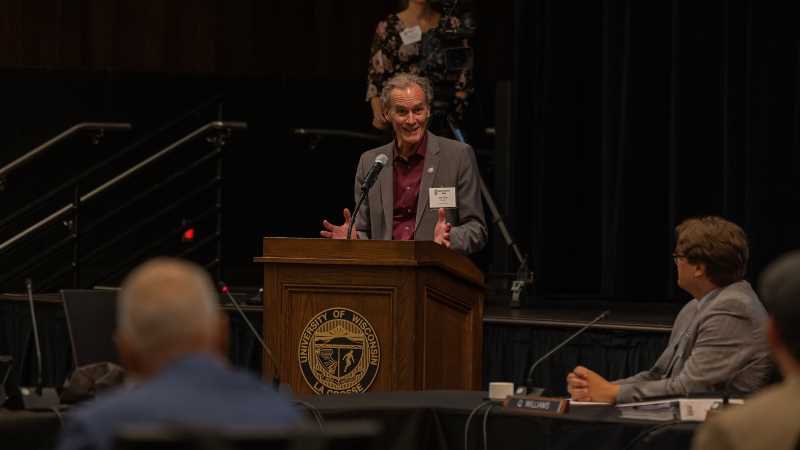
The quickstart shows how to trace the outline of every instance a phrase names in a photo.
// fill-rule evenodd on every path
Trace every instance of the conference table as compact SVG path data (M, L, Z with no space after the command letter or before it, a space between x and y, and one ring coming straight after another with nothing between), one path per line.
M297 398L298 407L304 411L312 421L319 420L323 426L330 426L337 421L368 419L379 422L383 430L375 447L382 450L405 449L457 450L502 449L578 449L582 450L623 449L688 449L697 424L624 419L613 406L571 406L566 413L553 417L506 409L499 405L486 402L486 392L474 391L417 391L374 393L338 396L311 396ZM0 437L4 444L1 448L28 449L51 449L60 426L60 418L53 412L32 412L0 410ZM465 436L465 427L469 420L469 429ZM69 410L61 413L68 418Z
M307 397L300 400L318 411L325 421L363 419L367 418L379 421L383 428L382 441L376 448L389 449L429 449L436 450L465 449L484 449L484 440L488 449L579 449L583 450L622 449L688 449L697 423L622 419L614 406L573 406L564 414L553 416L509 410L498 404L488 404L485 391L418 391L377 393L336 397ZM465 437L465 427L469 419L469 429Z

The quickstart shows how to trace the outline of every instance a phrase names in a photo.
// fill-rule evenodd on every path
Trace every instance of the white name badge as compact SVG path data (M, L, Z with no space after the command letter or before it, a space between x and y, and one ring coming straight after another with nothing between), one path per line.
M448 208L456 208L456 192L455 187L445 187L443 188L430 188L429 191L430 209Z
M403 43L403 45L407 45L415 43L421 40L422 36L422 31L419 25L408 28L406 28L400 32L401 39Z

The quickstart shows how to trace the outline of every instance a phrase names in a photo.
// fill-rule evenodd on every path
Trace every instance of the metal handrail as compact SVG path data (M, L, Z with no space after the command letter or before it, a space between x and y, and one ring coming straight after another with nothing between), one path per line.
M227 131L236 130L247 130L247 123L236 121L213 121L199 128L136 165L127 170L91 191L81 196L80 201L82 203L90 199L128 177L139 170L164 156L176 148L211 130Z
M220 181L215 178L210 181L194 189L171 204L156 211L148 217L142 219L138 222L130 225L123 231L119 233L113 238L81 257L78 262L82 264L93 259L102 252L122 241L132 234L155 221L161 216L173 211L180 206L204 193L210 189L219 185ZM175 230L174 234L179 235L187 228L206 216L202 215L181 223L183 226ZM214 207L208 210L215 213L220 209L216 204Z
M193 190L171 204L157 211L136 223L131 224L113 238L73 262L77 265L81 265L94 258L103 251L114 246L145 226L151 223L161 216L188 202L209 189L218 185L220 180L216 178ZM41 252L30 260L34 262L26 263L15 268L12 272L3 274L0 278L0 285L14 278L36 266L38 260L51 253L60 249L74 241L74 236L70 235L56 244ZM48 287L51 280L57 278L73 268L68 267L37 283L40 289ZM205 213L187 222L188 226L204 217ZM208 211L217 212L220 208L216 205ZM176 229L173 234L179 235L184 230ZM85 233L92 232L88 228Z
M177 148L189 142L211 130L226 131L229 133L233 130L247 130L247 123L235 121L213 121L195 130L161 150L146 159L87 193L79 197L78 203L83 203L89 200L127 178L138 171L163 157ZM1 252L23 238L58 219L76 207L74 202L63 207L4 242L0 246L0 252Z
M176 229L160 239L140 248L131 259L124 260L113 267L112 271L101 278L94 281L92 285L110 280L128 267L131 262L139 260L141 256L158 247L164 243L183 233L183 229ZM124 234L114 238L113 242L103 244L101 247L94 250L89 254L82 257L76 262L79 264L83 264L87 261L92 259L102 251L121 241L125 237L131 234L131 230L126 230ZM72 267L67 267L52 274L48 277L38 283L41 290L50 287L51 281L55 280L72 270ZM187 222L188 225L208 216L219 212L219 207L215 205ZM134 226L139 229L144 223L151 222L151 220L142 221ZM153 219L157 218L158 214L154 214ZM6 277L10 280L14 277ZM216 237L216 234L210 235ZM176 202L175 206L179 206Z
M107 167L115 161L124 157L136 149L139 149L156 136L161 135L200 111L205 109L219 102L221 98L218 95L205 101L201 104L193 108L182 113L171 121L148 133L112 156L82 172L39 198L16 210L14 213L0 219L0 229L11 223L17 223L18 219L37 209L66 189L75 187L79 182L100 171ZM0 177L0 183L4 180ZM2 183L0 187L2 190Z
M133 264L142 260L143 256L160 246L172 236L180 235L183 231L179 230L173 232L159 240L150 243L142 247L122 261L117 263L113 270L94 282L95 284L109 281L117 277ZM192 251L214 239L219 238L218 233L214 233L195 244L187 251ZM177 256L182 256L187 252L185 251ZM214 212L210 210L206 212Z
M33 159L35 157L49 148L64 140L71 135L81 131L97 131L101 135L106 131L126 131L132 128L131 123L121 122L84 122L73 126L54 137L31 150L0 169L0 179L4 178L12 171Z
M334 129L304 128L296 128L291 131L294 135L320 137L325 136L342 137L358 139L382 143L388 142L389 138L385 135L381 134L369 133L348 130Z
M83 229L83 233L92 233L94 229L114 216L150 195L154 192L165 187L181 178L185 174L221 156L222 150L216 149L199 158L198 158L178 172L174 172L167 177L160 181L150 185L145 190L140 190L134 195L128 198L121 203L116 204L114 208L108 210L101 216L96 219L94 224Z

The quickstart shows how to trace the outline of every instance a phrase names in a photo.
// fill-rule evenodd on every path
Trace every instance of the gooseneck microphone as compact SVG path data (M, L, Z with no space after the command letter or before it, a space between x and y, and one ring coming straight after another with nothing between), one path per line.
M279 372L279 367L271 351L262 338L259 332L255 328L231 293L227 285L223 282L219 282L219 287L222 292L227 295L227 296L249 328L251 332L258 341L271 363L273 368L273 375L272 379L273 387L276 392L279 390L280 383Z
M368 172L362 184L360 197L351 217L351 220L347 230L346 240L351 240L352 231L357 215L369 191L376 181L379 174L388 161L387 155L383 154L379 154L375 159L373 165Z
M729 403L731 392L732 383L744 372L756 364L763 361L771 356L770 352L750 362L735 372L726 382L724 386L722 404L723 406L727 406Z
M526 382L527 394L534 390L534 395L541 395L544 390L543 388L533 388L533 372L537 366L548 358L554 353L560 349L594 325L599 321L609 316L611 312L610 310L606 310L599 315L586 325L570 336L533 363L527 373Z
M383 154L379 154L375 159L373 165L368 172L363 183L361 188L362 192L369 191L376 181L379 174L388 161L387 155Z
M29 410L47 410L57 407L60 403L58 395L55 389L51 387L44 387L43 377L42 354L34 304L31 278L25 280L26 286L28 303L29 303L37 365L37 382L34 388L21 387L12 394L13 398L9 405L10 408L19 408Z
M43 375L41 346L39 337L37 319L36 319L32 289L32 280L27 277L25 281L26 285L27 297L30 309L34 340L37 362L37 382L36 389L38 394L41 394L43 385Z

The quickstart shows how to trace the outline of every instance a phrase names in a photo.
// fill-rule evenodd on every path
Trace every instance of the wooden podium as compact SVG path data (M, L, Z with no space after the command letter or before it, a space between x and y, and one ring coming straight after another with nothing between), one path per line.
M279 366L279 377L298 394L330 394L373 391L443 389L478 390L481 384L483 307L486 289L481 272L468 258L431 242L401 241L264 238L262 257L255 258L256 262L264 264L264 334ZM269 359L263 358L264 378L270 378L273 368Z

